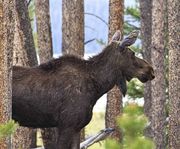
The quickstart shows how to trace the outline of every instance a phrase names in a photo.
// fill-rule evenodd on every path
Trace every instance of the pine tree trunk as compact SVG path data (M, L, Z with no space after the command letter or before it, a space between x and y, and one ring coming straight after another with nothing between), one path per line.
M46 62L51 59L53 54L52 47L52 39L51 32L50 19L49 4L49 0L39 0L41 1L36 0L35 3L35 11L36 15L37 29L38 51L40 62L41 63L42 63Z
M168 45L169 51L169 106L170 104L169 111L169 149L179 149L180 147L180 99L180 50L180 10L180 4L179 0L168 0L168 17L169 37L169 41Z
M155 71L155 79L151 82L152 90L151 96L152 98L152 127L154 139L156 146L157 149L165 149L165 118L166 120L165 113L165 105L166 101L165 94L165 64L165 43L164 20L164 0L153 0L152 7L152 41L151 46L152 44L151 54L152 64Z
M151 39L152 33L151 35L152 29L152 0L141 0L139 1L140 3L141 21L141 40L142 42L143 58L146 60L151 63ZM144 111L147 117L151 120L151 82L147 82L144 87Z
M121 134L118 127L117 126L116 121L116 117L120 114L122 113L122 94L116 85L112 90L108 92L107 97L107 102L105 118L106 128L111 127L111 128L115 128L117 130L112 134L112 138L119 140L123 139L122 138ZM110 0L109 3L109 41L111 40L112 36L116 31L116 30L120 30L123 34L123 24L124 6L124 1L122 0Z
M52 58L53 54L52 47L52 41L51 32L50 19L49 4L49 0L36 0L35 3L36 22L37 24L37 39L38 51L40 63L44 63L48 61ZM57 140L57 132L56 128L44 128L46 129L41 129L41 131L43 142L45 149L57 148L55 147Z
M33 38L31 25L29 16L28 11L27 1L21 0L16 0L16 5L17 17L17 21L19 21L18 28L19 35L21 39L20 39L22 43L21 43L23 47L26 52L27 53L20 54L19 57L23 57L21 56L23 55L25 62L19 64L21 65L34 66L38 64L37 60L37 56L36 54L34 42ZM18 59L18 61L17 64L19 61Z
M34 43L33 39L31 26L29 17L27 3L26 1L16 0L16 7L15 18L16 16L15 25L15 35L14 42L13 61L13 65L26 66L32 66L37 65L37 60ZM24 127L19 127L14 135L13 140L13 149L23 148L24 149L29 149L33 147L36 147L36 137L35 139L36 130Z
M83 57L84 53L84 1L82 0L63 0L62 3L62 23L63 21L62 28L62 50L63 54L70 54L79 56Z
M62 53L65 54L75 55L81 57L85 56L84 55L84 0L62 0L62 41ZM84 140L85 136L85 132L84 128L81 132L80 141Z
M152 0L141 0L139 1L140 5L140 9L141 31L142 51L143 49L143 58L149 62L150 64L151 62L151 45L152 27ZM150 122L151 120L152 114L151 116L152 109L151 104L152 106L151 89L151 83L149 80L148 82L144 84L144 113L148 118ZM152 130L151 126L150 126L145 129L145 135L151 137L152 137Z
M8 122L11 118L12 110L12 99L11 101L12 93L12 85L11 87L12 74L11 70L12 66L12 54L13 48L14 28L14 14L15 4L14 0L0 0L0 124L4 124ZM11 149L11 137L7 137L4 139L0 139L0 148L3 149Z

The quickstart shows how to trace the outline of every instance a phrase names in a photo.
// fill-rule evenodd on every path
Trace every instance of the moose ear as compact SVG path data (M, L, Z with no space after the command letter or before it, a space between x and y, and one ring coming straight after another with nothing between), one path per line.
M120 46L120 47L124 47L122 48L129 46L130 46L135 43L135 42L137 39L139 32L138 30L135 30L129 34L125 39L121 41Z
M112 37L111 42L114 41L120 41L122 36L121 32L119 31L121 30L117 30Z

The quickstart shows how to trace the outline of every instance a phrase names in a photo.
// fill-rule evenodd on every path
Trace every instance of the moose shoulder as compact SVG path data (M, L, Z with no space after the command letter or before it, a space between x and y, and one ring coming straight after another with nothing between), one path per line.
M36 67L31 68L27 68L15 66L13 68L13 88L12 93L13 102L12 109L13 114L12 116L14 120L18 121L20 125L28 127L38 128L57 127L59 131L58 136L57 149L70 149L75 145L77 149L79 148L79 133L82 128L88 124L91 119L93 107L98 99L105 93L111 89L114 85L118 85L124 96L126 92L126 81L128 81L135 77L139 79L141 82L145 82L154 78L153 67L145 61L136 57L133 51L130 50L128 46L132 45L135 41L138 35L137 31L130 33L124 40L120 41L120 33L118 30L113 37L111 42L104 49L101 53L87 60L72 56L65 56L55 59Z

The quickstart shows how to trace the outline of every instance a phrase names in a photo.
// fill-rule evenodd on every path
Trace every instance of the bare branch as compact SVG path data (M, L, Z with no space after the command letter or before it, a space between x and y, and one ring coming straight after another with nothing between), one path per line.
M81 143L80 144L80 149L87 149L87 148L95 143L99 142L107 138L107 136L108 136L115 130L112 128L108 128L101 130L99 133L94 136L93 136L86 140Z
M140 27L138 27L134 25L129 23L129 21L125 21L125 23L131 27L136 30L140 30Z
M86 25L85 28L87 28L93 31L97 32L93 27L89 26Z
M84 45L85 45L95 40L95 38L94 38L92 39L91 39L85 42Z
M102 22L108 26L108 24L105 20L98 16L92 13L90 13L86 12L85 15L90 15L95 17L102 21Z

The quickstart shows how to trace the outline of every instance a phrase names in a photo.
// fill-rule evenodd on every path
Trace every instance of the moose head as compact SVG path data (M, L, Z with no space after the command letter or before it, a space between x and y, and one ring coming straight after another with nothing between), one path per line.
M130 81L133 78L137 78L143 83L144 83L155 78L154 73L154 71L151 65L146 61L135 56L135 52L128 47L135 43L136 40L138 36L139 31L134 30L136 31L131 32L125 39L121 40L121 35L120 31L116 31L116 32L112 38L111 42L109 44L110 48L111 46L113 50L113 62L117 64L116 66L119 67L116 69L120 70L121 74L121 78L118 80L116 84L118 85L122 93L125 95L127 90L126 81Z

